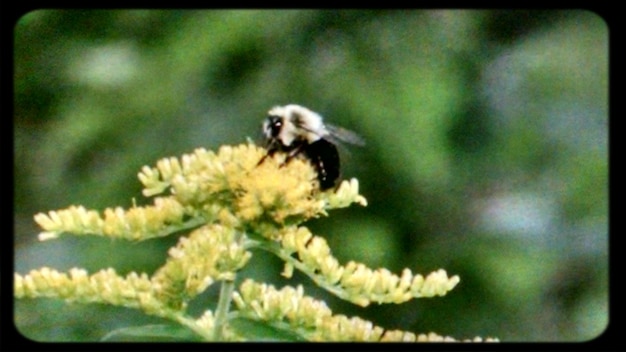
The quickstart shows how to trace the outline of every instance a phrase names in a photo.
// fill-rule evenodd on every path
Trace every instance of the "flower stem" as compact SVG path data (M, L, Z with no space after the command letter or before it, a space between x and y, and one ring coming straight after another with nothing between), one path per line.
M311 268L304 263L294 257L288 252L275 243L267 241L260 241L248 240L246 244L245 243L246 248L252 248L256 247L274 254L285 262L292 265L301 272L306 275L311 279L319 286L338 297L360 305L363 303L354 300L339 284L328 282L326 278L316 272L315 268Z
M232 300L232 294L234 290L234 280L223 280L221 284L220 293L218 304L216 310L214 332L213 337L214 341L219 341L223 340L223 334L224 326L226 322L231 300Z

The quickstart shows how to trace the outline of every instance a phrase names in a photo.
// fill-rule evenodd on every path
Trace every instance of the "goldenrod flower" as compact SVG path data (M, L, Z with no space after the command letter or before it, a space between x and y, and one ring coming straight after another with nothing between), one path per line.
M233 301L243 315L252 317L268 321L285 321L295 328L305 329L314 328L322 324L323 321L331 316L332 312L323 301L315 300L309 297L304 296L303 289L301 285L296 288L288 286L281 290L277 290L271 285L257 283L252 280L248 279L241 284L239 292L233 292Z
M46 267L36 270L32 270L26 275L22 276L18 274L14 274L14 293L16 298L50 297L63 299L70 302L95 303L106 303L114 305L141 309L152 314L159 314L164 311L163 304L154 296L154 286L146 274L139 274L132 272L125 277L121 277L111 268L102 270L90 276L86 270L77 268L70 269L69 273L62 273Z
M457 340L432 333L419 335L409 332L397 330L386 330L358 317L349 318L344 315L334 315L324 302L306 296L301 285L296 288L287 286L279 290L271 285L258 283L248 279L242 283L239 292L234 292L233 301L244 316L276 324L284 322L297 331L312 341L350 341L371 342L384 341L407 342L452 342ZM481 342L482 338L476 338L465 342ZM485 341L498 341L490 338Z
M54 239L63 234L104 236L136 241L159 237L186 230L175 246L169 249L167 260L153 275L131 273L122 278L111 268L89 275L84 269L72 269L66 274L45 267L23 276L15 274L15 298L56 297L72 302L96 302L140 309L147 313L173 320L187 327L205 340L245 340L247 335L228 324L230 319L242 317L276 324L312 341L447 341L454 339L433 334L417 334L397 330L387 331L361 318L333 314L324 302L305 296L302 286L278 289L246 279L234 293L237 274L251 259L253 249L264 249L276 255L286 263L282 275L289 278L298 269L321 287L341 298L362 306L374 303L402 303L414 298L442 296L459 284L459 276L449 276L442 268L423 277L407 268L397 275L384 268L373 269L352 260L343 265L333 256L326 240L313 234L300 224L309 219L327 215L328 210L348 206L354 203L366 206L368 202L360 193L357 179L344 180L336 189L320 191L316 171L306 159L294 158L288 162L282 152L266 157L267 150L249 143L232 147L225 146L214 152L199 148L188 154L158 160L155 167L144 166L138 175L145 196L154 197L152 205L108 208L101 212L77 206L35 215L35 220L41 227L40 240ZM198 318L190 317L186 309L188 303L215 282L221 283L219 300L214 311L207 310ZM231 298L239 311L229 314Z
M41 213L35 215L34 220L46 231L39 234L39 240L47 240L56 238L62 233L71 233L75 235L96 235L133 240L140 240L169 234L173 228L179 229L184 226L183 219L185 212L181 204L171 197L162 197L154 199L154 205L142 207L133 207L127 210L120 207L105 209L103 217L96 210L88 210L81 206L70 206L69 208L56 211L51 211L47 214Z
M409 332L398 330L387 330L383 335L380 342L499 342L499 340L494 338L489 338L483 339L480 337L476 337L472 339L468 339L458 340L453 338L449 336L442 336L432 332L425 334L416 334Z
M216 280L234 280L235 272L245 265L251 257L251 253L247 251L238 243L236 230L219 225L208 225L195 230L187 237L181 237L178 244L169 250L169 257L165 265L156 272L153 279L159 289L159 295L172 306L185 305L186 301L201 293Z
M363 264L352 261L343 266L331 255L331 251L325 239L312 235L308 229L303 227L284 229L278 233L282 247L277 253L289 265L297 267L319 284L340 297L362 306L368 306L371 302L382 303L402 303L414 298L425 297L442 296L455 287L460 280L458 276L449 277L445 271L441 269L431 273L425 277L421 275L413 275L410 269L404 269L400 277L386 269L372 270ZM297 260L291 254L297 253ZM287 274L292 269L286 269Z
M183 155L180 159L171 157L158 161L155 168L144 166L138 176L144 187L144 195L152 196L163 193L169 189L170 194L155 198L153 205L124 209L120 207L105 209L102 215L96 210L88 210L81 206L71 206L65 209L35 215L35 221L45 230L39 235L40 241L58 237L62 232L77 235L97 235L135 240L143 240L168 234L205 223L220 222L226 226L259 228L263 234L268 224L281 225L288 223L299 223L311 218L326 215L326 210L348 206L352 203L366 204L365 198L358 194L358 180L343 181L336 192L318 192L315 170L306 160L294 159L285 164L285 155L277 154L259 164L259 160L265 155L266 150L250 143L233 147L224 146L216 153L198 148L191 154Z

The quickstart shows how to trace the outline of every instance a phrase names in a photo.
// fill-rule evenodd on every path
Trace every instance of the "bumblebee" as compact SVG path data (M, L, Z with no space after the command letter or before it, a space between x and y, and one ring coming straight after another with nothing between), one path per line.
M279 151L287 153L286 163L293 158L301 155L310 161L316 170L321 190L326 190L335 186L340 176L340 159L336 144L342 142L364 146L364 140L354 132L338 127L324 123L320 115L300 105L291 104L283 106L276 106L269 110L268 116L263 123L263 131L266 141L268 152L258 163L262 163L267 157Z

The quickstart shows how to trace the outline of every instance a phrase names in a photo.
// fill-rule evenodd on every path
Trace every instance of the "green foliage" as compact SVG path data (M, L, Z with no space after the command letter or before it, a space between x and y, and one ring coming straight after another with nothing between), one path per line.
M143 342L147 341L156 342L179 342L183 341L188 342L201 342L201 339L190 330L180 325L172 325L160 324L158 325L151 325L137 326L122 328L112 331L103 337L101 341L106 342Z

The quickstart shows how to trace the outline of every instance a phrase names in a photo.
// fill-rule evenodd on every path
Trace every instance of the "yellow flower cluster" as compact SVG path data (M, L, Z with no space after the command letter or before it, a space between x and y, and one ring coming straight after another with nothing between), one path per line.
M165 311L161 302L155 297L153 284L146 274L139 274L132 272L125 277L121 277L112 269L104 269L90 276L85 269L71 268L68 273L62 273L46 267L36 270L32 270L25 276L14 274L14 294L16 298L26 298L49 297L58 298L73 302L89 303L96 302L141 309L149 313L160 315Z
M316 341L393 342L453 342L458 341L450 337L443 337L433 333L419 335L409 332L397 330L386 330L358 317L349 318L344 315L334 315L324 302L306 296L301 285L296 288L287 286L279 290L271 285L261 284L249 279L241 284L239 292L233 292L233 300L241 314L250 318L276 324L287 323L287 328L306 336L309 341ZM478 337L472 340L464 340L468 342L481 342L482 338ZM494 339L487 339L484 341L498 341Z
M174 247L170 248L168 261L155 274L153 278L160 298L171 306L177 306L184 305L187 300L201 293L216 280L234 280L235 272L244 266L251 257L251 253L245 250L240 244L235 230L218 224L202 226L191 232L189 236L180 238L179 243Z
M290 328L304 335L311 341L367 341L367 337L371 336L376 341L384 331L380 328L373 332L371 324L356 318L353 322L348 321L342 316L333 316L331 311L324 302L305 296L301 284L296 288L288 286L278 290L270 285L257 283L249 279L241 284L239 292L233 292L233 301L242 315L267 322L287 322Z
M383 342L477 342L475 343L484 342L499 342L498 338L493 338L489 337L484 339L477 336L472 339L468 339L458 340L453 338L449 336L442 336L431 332L427 334L416 334L409 332L398 330L390 330L386 331L380 341Z
M344 266L340 265L337 259L331 255L331 251L325 239L321 237L313 236L306 227L292 227L284 230L281 236L282 251L278 254L290 265L296 266L318 283L340 297L362 306L368 306L371 302L382 303L402 303L414 298L425 297L442 296L455 287L460 280L458 276L448 277L446 272L441 269L431 273L425 277L421 275L413 275L410 269L404 269L400 276L396 275L385 269L372 270L363 264L351 261ZM298 254L299 262L293 260L292 253ZM289 267L285 272L290 273Z
M235 272L247 263L252 254L242 246L246 231L268 237L286 223L297 223L312 217L326 215L326 209L349 206L353 202L365 205L366 201L358 192L357 180L344 181L335 192L319 192L316 174L309 162L296 158L285 164L285 155L278 153L261 161L268 151L251 143L236 146L222 146L217 153L197 148L193 153L159 160L154 168L144 166L138 176L144 186L143 195L153 196L169 192L153 199L153 205L132 207L128 209L118 207L105 209L102 213L77 206L35 215L35 220L44 231L39 234L40 241L56 238L65 232L74 235L95 235L132 240L143 240L195 228L188 236L181 238L177 246L170 249L167 263L157 271L152 281L154 293L169 307L185 308L187 300L202 292L216 280L234 280ZM55 286L63 291L63 286Z
M174 198L155 198L153 206L133 207L128 210L118 207L105 209L103 217L96 210L88 210L81 206L70 206L69 208L56 211L51 211L47 214L41 213L35 215L34 219L45 231L39 234L39 240L46 240L56 238L64 231L76 235L97 235L130 240L141 240L153 237L163 236L169 234L168 226L179 228L183 224L184 208Z
M353 179L343 181L335 192L328 192L323 194L322 197L326 203L326 207L330 209L342 208L350 206L353 202L367 207L367 200L359 194L359 187L358 180L353 178Z
M15 274L15 298L53 297L80 302L98 302L140 309L147 313L172 319L188 327L207 340L245 339L227 322L233 316L286 324L299 335L315 341L447 341L452 339L434 334L418 335L401 331L387 331L359 318L333 314L324 302L305 296L301 286L280 289L246 279L234 293L236 274L251 258L251 249L258 248L273 252L285 262L284 276L290 277L295 267L322 287L341 298L362 306L374 303L401 303L420 297L443 296L458 284L459 276L449 277L443 269L424 276L413 274L409 268L397 275L384 268L373 270L353 260L342 266L333 255L325 239L315 236L306 228L297 225L308 219L327 215L327 210L356 204L367 205L366 199L360 195L357 179L343 181L335 190L320 192L316 172L309 162L296 158L285 164L285 155L279 153L265 158L266 150L252 144L223 146L216 152L198 149L179 158L163 158L153 167L144 166L138 177L144 186L143 195L154 196L153 205L107 208L102 213L79 206L37 214L34 219L41 227L40 240L58 238L62 233L105 236L137 241L167 235L184 230L192 230L169 249L166 263L151 276L132 273L123 278L109 268L89 276L85 270L75 268L64 274L45 267L23 276ZM222 290L215 312L208 310L198 319L188 317L186 310L189 300L203 292L216 281L222 281ZM229 314L231 294L239 313Z
M285 164L285 156L278 153L258 164L267 151L252 144L233 146L222 146L217 153L198 148L191 154L186 154L179 158L165 158L158 161L155 168L144 166L138 177L145 187L143 193L147 196L157 195L169 189L171 194L155 198L152 206L134 206L127 210L120 207L105 209L102 215L96 210L88 210L81 206L71 206L65 209L35 215L35 220L44 231L39 235L40 241L56 238L63 233L78 235L96 235L133 240L140 240L168 235L173 232L208 223L218 222L230 227L252 226L260 229L263 234L266 225L279 226L288 223L298 223L313 217L326 215L326 209L346 207L353 203L366 205L366 201L358 192L358 183L356 179L343 182L336 192L318 192L315 171L308 162L296 158Z
M326 214L325 210L331 208L345 207L353 203L366 204L365 199L358 194L358 181L344 182L337 192L318 192L318 183L315 171L307 161L296 158L285 164L285 155L278 153L259 162L268 152L264 149L252 144L245 144L234 147L224 146L215 153L198 148L191 154L183 155L180 159L168 158L160 160L154 168L144 167L138 177L143 184L145 195L159 194L169 188L172 194L183 206L192 208L208 219L219 218L218 212L223 209L228 209L236 219L243 223L268 222L278 225L301 222L307 219Z

